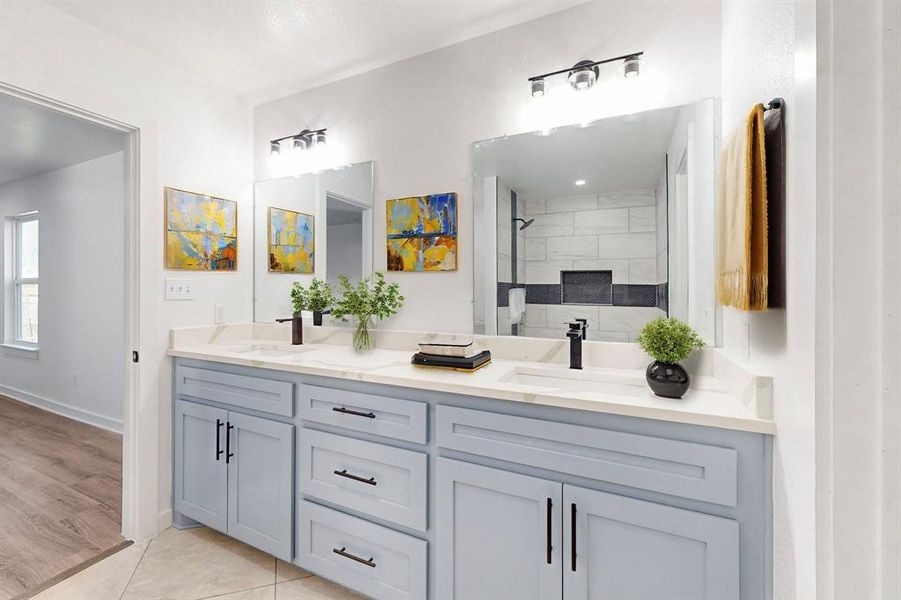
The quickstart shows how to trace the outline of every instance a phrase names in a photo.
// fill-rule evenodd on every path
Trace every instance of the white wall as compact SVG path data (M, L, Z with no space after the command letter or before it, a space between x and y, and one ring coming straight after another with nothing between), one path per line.
M532 130L550 125L686 103L720 94L720 77L716 67L720 53L720 2L594 2L257 107L255 113L256 177L261 180L273 176L267 141L297 129L297 123L319 123L329 128L329 144L341 148L343 162L375 160L374 269L386 269L384 208L387 198L451 191L459 193L459 271L451 273L388 273L388 280L399 282L407 303L402 312L383 326L393 328L471 331L473 327L473 195L471 142ZM541 103L530 98L526 78L589 58L597 59L640 50L647 52L641 76L633 82L609 71L602 83L583 95L555 89Z
M816 143L815 66L816 47L813 3L774 0L753 2L730 0L723 3L722 121L724 137L741 123L754 104L782 95L787 101L787 309L752 315L723 308L723 346L733 357L774 378L774 414L778 432L774 439L774 584L775 598L808 599L816 597L815 409L814 382L815 373L817 221L815 178Z
M6 264L5 250L10 249L12 228L6 219L26 212L39 211L40 248L39 354L3 349L0 353L0 392L80 420L121 432L125 393L126 342L125 333L125 173L124 154L120 152L48 173L0 186L0 219L3 223L3 243L0 247L0 264Z
M154 531L167 519L171 496L171 365L166 355L170 328L213 323L215 303L224 305L227 321L251 321L252 270L250 234L252 226L252 119L250 109L235 101L230 92L201 85L197 79L42 2L4 2L0 4L0 81L140 128L141 303L140 308L140 403L135 419L140 425L135 454L126 450L126 463L140 463L142 477L129 492L138 504L137 514L124 514L125 533L137 539ZM239 201L239 271L232 273L177 273L194 279L194 302L163 302L164 278L168 273L163 268L163 186L175 186Z

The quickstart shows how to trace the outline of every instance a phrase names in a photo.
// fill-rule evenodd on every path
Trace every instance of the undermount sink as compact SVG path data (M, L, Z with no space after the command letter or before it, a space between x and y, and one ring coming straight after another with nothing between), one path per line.
M561 391L584 392L638 396L645 395L647 388L643 378L622 374L611 374L587 370L567 369L563 368L551 369L516 367L500 379L504 382Z

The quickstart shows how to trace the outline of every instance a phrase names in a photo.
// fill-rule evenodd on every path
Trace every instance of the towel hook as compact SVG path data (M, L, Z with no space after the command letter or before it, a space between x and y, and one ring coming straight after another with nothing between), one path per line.
M766 106L764 110L780 109L784 107L785 102L782 97L773 98Z

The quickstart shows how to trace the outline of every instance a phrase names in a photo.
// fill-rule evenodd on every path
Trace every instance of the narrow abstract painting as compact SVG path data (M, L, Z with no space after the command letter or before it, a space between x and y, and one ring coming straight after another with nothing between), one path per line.
M314 216L289 210L270 207L269 212L269 271L285 273L314 273L315 236L314 231Z
M387 268L391 271L452 271L457 269L457 193L444 193L431 195L388 200L386 209L387 217Z
M237 203L229 200L167 187L165 191L166 215L166 268L171 269L206 271L237 271Z

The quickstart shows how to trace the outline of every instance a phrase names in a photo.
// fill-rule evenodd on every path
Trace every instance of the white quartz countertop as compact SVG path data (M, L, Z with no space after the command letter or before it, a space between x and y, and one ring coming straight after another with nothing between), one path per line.
M646 385L644 369L621 365L589 364L580 372L559 361L559 352L546 352L536 359L508 358L510 341L503 340L504 347L491 348L490 338L479 338L480 343L492 349L493 361L474 373L418 367L409 362L416 347L414 342L409 349L379 348L360 355L347 345L315 342L294 347L268 332L258 336L261 325L249 326L223 334L223 328L173 330L171 356L380 384L629 416L771 434L775 433L770 404L770 379L748 374L718 359L710 360L716 368L697 368L714 373L692 375L692 387L681 400L656 397ZM598 347L593 355L602 356L611 350L600 346L620 346L624 352L629 344L593 343ZM314 339L330 337L306 328Z

